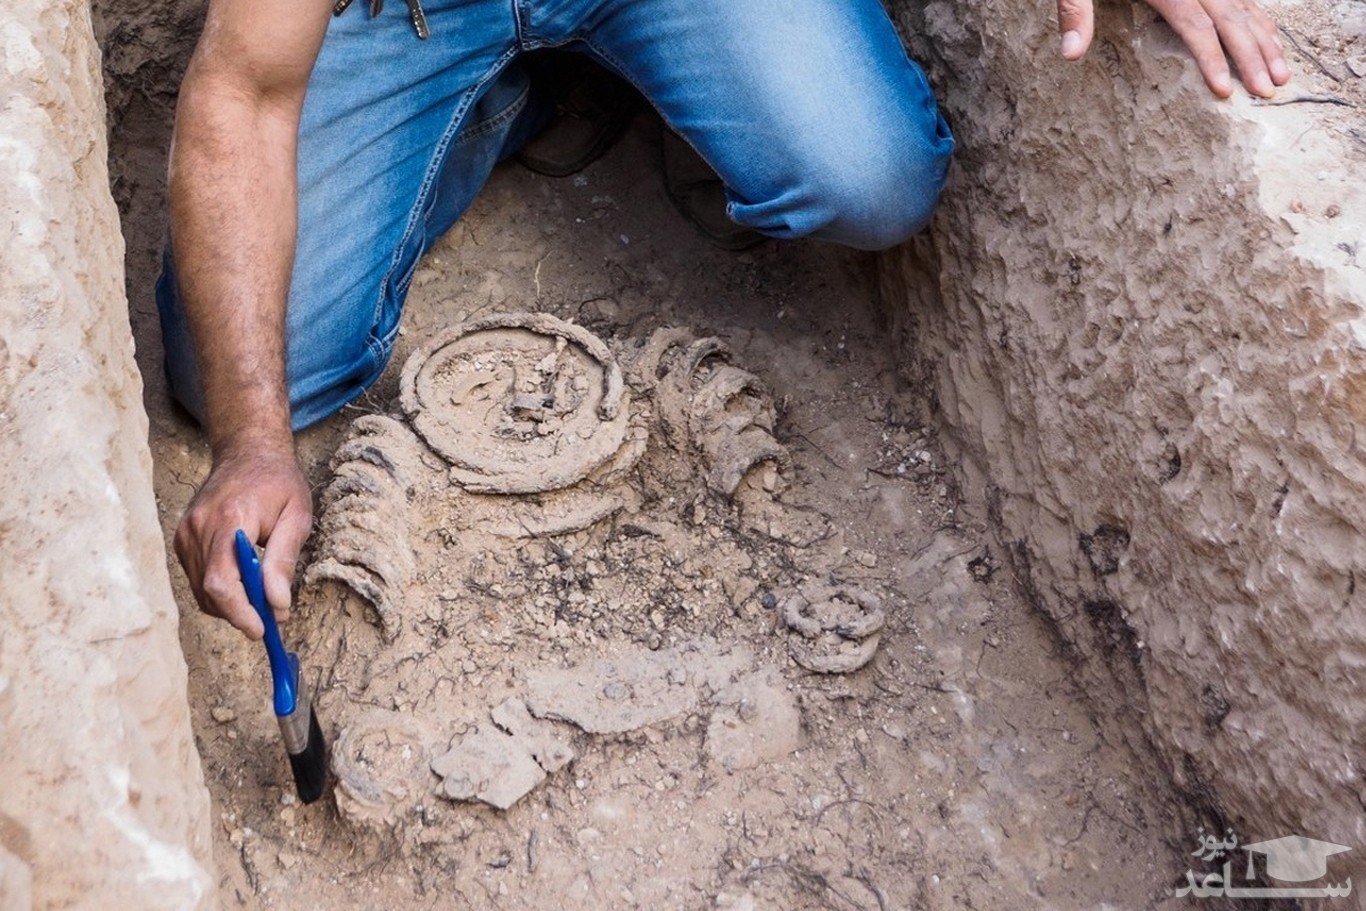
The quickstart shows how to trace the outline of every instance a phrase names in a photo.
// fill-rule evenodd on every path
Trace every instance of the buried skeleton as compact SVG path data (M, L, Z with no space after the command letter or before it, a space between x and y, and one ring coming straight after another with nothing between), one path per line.
M361 663L366 669L420 655L421 662L409 668L406 711L344 717L334 760L342 816L362 825L392 831L433 795L507 808L574 758L563 726L598 735L622 735L708 707L707 758L730 772L787 754L801 742L795 698L780 681L773 658L762 659L745 645L694 634L675 647L661 647L664 632L687 628L706 614L731 615L746 600L768 605L777 620L768 622L800 668L823 674L855 671L873 659L883 624L882 597L818 570L841 555L818 553L831 536L827 518L803 504L783 478L791 457L774 436L773 403L757 377L738 366L720 340L670 328L619 346L625 370L607 345L580 327L543 314L500 314L458 325L409 357L401 378L402 417L371 415L357 419L332 461L333 478L324 493L317 558L308 571L306 599L358 599L373 632L328 624L307 633L315 649L336 650L332 669ZM565 646L560 660L517 671L514 686L467 687L456 705L445 691L467 668L444 643L462 617L459 582L491 593L511 611L531 602L521 621ZM578 579L561 569L526 573L495 569L500 542L516 542L519 558L538 548L567 559L575 536L592 535L604 528L607 546ZM676 520L678 495L688 492L700 509L709 497L735 508L734 526L699 543L696 524ZM775 545L810 553L814 580L799 566L762 580L753 569ZM443 545L439 566L424 566L414 557L413 540L436 537ZM708 547L716 557L704 568L680 565L679 555ZM324 682L363 698L365 676ZM605 655L587 649L598 636L628 635ZM764 631L756 624L733 631L741 641ZM593 622L570 632L585 612Z

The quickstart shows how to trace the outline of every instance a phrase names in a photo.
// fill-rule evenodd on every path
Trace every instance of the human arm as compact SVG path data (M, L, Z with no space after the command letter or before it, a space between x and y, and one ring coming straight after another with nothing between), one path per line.
M1147 0L1148 4L1177 32L1193 55L1211 92L1222 99L1232 95L1232 82L1228 59L1232 60L1246 89L1264 98L1272 95L1275 87L1289 82L1290 73L1279 42L1276 25L1254 0ZM1059 24L1062 35L1062 56L1075 61L1085 54L1093 35L1093 0L1058 0Z
M284 316L296 229L296 138L304 91L326 27L331 5L325 0L211 0L205 26L181 87L169 177L172 241L184 309L194 346L213 461L210 475L187 509L175 536L175 548L201 609L223 618L252 638L261 638L263 626L245 598L233 554L233 536L239 527L265 548L263 566L267 598L279 617L287 615L295 562L311 525L311 496L294 451L285 374Z

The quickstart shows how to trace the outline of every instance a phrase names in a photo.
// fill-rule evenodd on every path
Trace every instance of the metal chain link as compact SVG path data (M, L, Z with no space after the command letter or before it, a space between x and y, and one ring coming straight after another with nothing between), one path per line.
M411 22L418 38L424 40L428 38L430 33L426 17L419 0L405 0ZM332 11L334 16L339 16L350 6L353 0L336 0ZM382 10L384 0L370 0L370 17L374 18L379 15Z

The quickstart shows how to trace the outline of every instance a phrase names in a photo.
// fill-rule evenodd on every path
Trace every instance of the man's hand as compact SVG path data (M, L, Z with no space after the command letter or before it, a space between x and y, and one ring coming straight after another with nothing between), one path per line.
M1289 82L1290 74L1278 37L1276 24L1251 0L1146 0L1184 40L1194 57L1210 90L1221 99L1233 94L1228 57L1232 58L1244 85L1251 93L1264 97L1272 96L1275 87ZM1062 56L1070 61L1084 56L1092 40L1094 23L1093 0L1058 0L1060 30L1062 34Z
M311 528L311 493L292 451L224 458L215 465L207 481L193 499L175 534L174 547L202 611L225 619L251 639L263 638L263 625L247 599L234 557L234 534L240 527L253 542L266 544L262 565L267 599L278 620L287 620L296 561Z

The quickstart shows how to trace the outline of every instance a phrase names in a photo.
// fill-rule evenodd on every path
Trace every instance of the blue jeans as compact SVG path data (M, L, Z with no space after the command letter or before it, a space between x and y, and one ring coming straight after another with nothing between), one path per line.
M420 257L464 212L496 163L527 142L545 116L517 59L522 52L552 46L584 51L632 82L726 182L731 219L773 238L812 236L864 249L884 249L926 225L944 182L953 142L922 72L909 58L877 0L424 0L431 38L418 41L401 0L391 0L373 22L362 0L331 22L307 90L300 129L298 238L287 311L287 366L293 425L298 430L337 411L377 379L390 356L406 294ZM157 290L171 391L196 417L203 418L195 362L168 256Z

